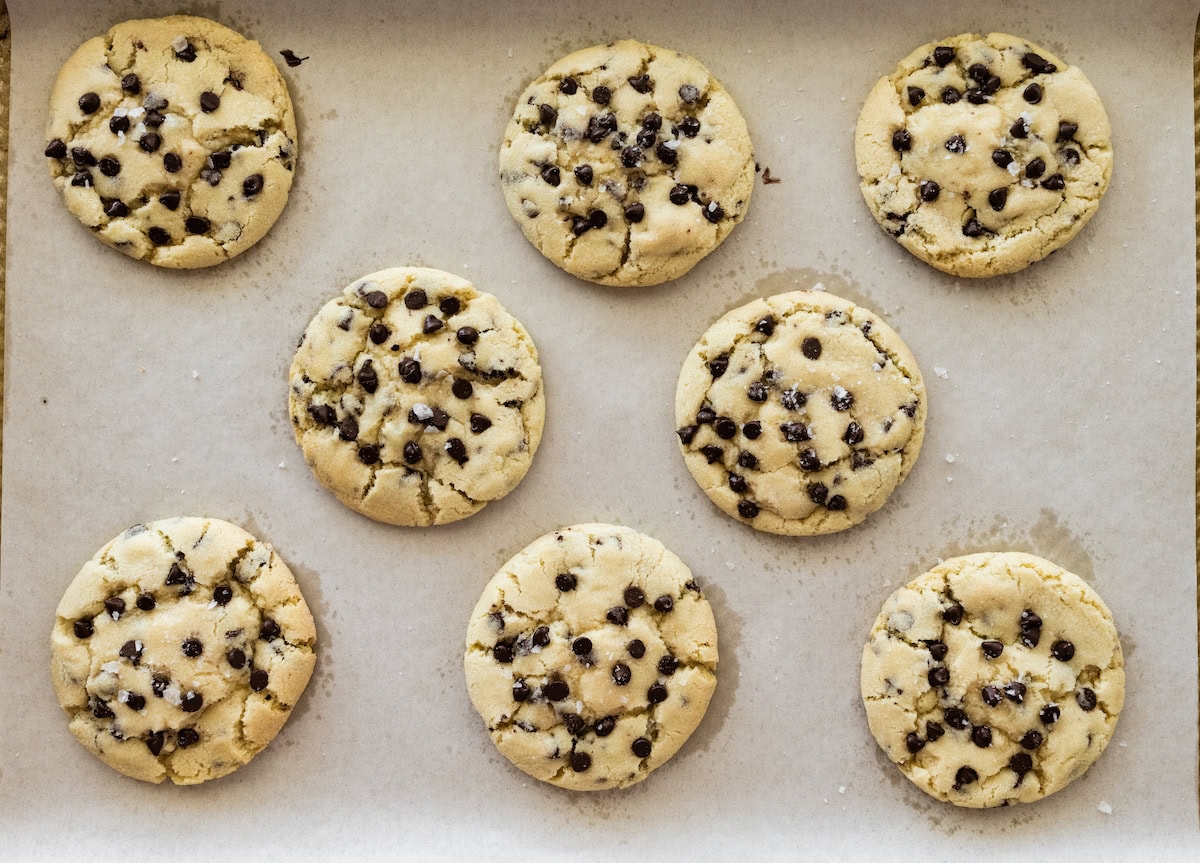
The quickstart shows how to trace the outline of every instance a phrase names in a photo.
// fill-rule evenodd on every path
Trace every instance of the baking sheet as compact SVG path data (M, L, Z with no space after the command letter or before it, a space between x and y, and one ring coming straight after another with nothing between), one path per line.
M14 31L2 534L0 538L0 652L10 685L0 707L0 825L5 858L26 859L86 848L91 856L149 860L169 850L200 859L235 847L249 859L453 855L723 857L819 848L824 859L853 859L903 843L939 860L971 848L1014 857L1064 841L1100 860L1130 853L1184 857L1197 846L1194 443L1195 313L1190 61L1196 4L1067 3L970 9L926 2L882 18L872 2L664 5L522 3L159 3L70 4L10 2ZM47 677L53 608L70 578L98 547L130 523L182 513L228 518L274 544L292 567L317 618L320 652L315 680L280 737L246 769L199 788L149 787L116 775L71 739ZM899 584L951 553L1005 547L1039 552L1086 577L1113 608L1127 655L1128 701L1111 748L1081 781L1034 807L963 812L928 799L887 763L868 733L857 689L860 646L883 599ZM713 601L722 640L718 690L705 722L680 754L645 783L623 792L575 796L527 779L496 753L467 699L460 664L466 618L484 583L508 556L551 528L588 519L623 522L657 537L689 563ZM462 523L424 531L379 526L341 507L313 481L290 435L285 377L296 338L325 299L360 274L400 263L442 267L497 295L531 332L543 357L548 401L546 436L530 474L512 495ZM80 42L122 19L178 11L210 15L278 51L288 47L312 58L286 74L300 118L301 164L287 211L260 246L213 271L163 273L95 243L60 204L41 155L46 99L57 68ZM759 161L784 182L757 188L746 220L716 253L677 283L638 292L589 286L553 268L519 234L500 197L494 151L523 84L568 50L627 35L698 55L731 92L747 117ZM919 264L876 227L858 193L852 153L853 121L871 84L918 44L959 31L1016 31L1082 67L1104 99L1114 128L1115 178L1098 215L1071 245L1026 272L981 283L954 279ZM810 540L765 536L723 517L692 482L675 448L671 410L678 365L709 322L745 299L818 283L881 312L914 350L932 401L924 453L887 508L848 533Z

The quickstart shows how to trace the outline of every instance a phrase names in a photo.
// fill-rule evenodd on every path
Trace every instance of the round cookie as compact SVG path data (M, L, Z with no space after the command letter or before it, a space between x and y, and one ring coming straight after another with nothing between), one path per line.
M862 193L876 220L910 252L940 270L957 276L979 277L1011 273L1041 259L1071 240L1094 214L1109 183L1113 159L1108 118L1097 93L1081 71L1030 42L1004 33L966 34L923 46L904 59L895 72L880 79L868 96L858 120L855 151Z
M431 268L392 268L357 279L316 314L302 338L291 368L289 406L295 437L316 477L346 506L373 519L397 525L422 526L447 523L467 517L510 492L528 472L544 427L545 403L537 350L523 326L491 295L478 291L466 280Z
M618 789L638 782L674 755L701 721L716 685L717 635L712 610L684 563L657 541L624 526L581 524L544 535L511 559L489 582L472 614L467 634L464 664L470 697L502 754L532 777L572 790Z
M1036 801L1066 786L1090 767L1110 741L1124 701L1124 662L1110 611L1093 589L1080 578L1037 556L1011 552L975 554L948 560L896 591L885 603L862 654L861 685L869 726L879 745L917 787L936 798L961 806L978 808Z
M163 267L190 268L211 266L239 254L260 240L281 214L291 187L297 151L297 131L291 100L279 70L256 43L209 19L187 16L127 21L82 44L62 67L51 94L46 151L53 179L71 212L101 240L125 254Z
M315 664L315 624L292 575L272 547L229 523L214 519L182 517L135 525L104 546L77 574L58 605L52 637L52 679L61 705L70 717L70 731L89 750L118 772L144 781L195 784L231 773L257 755L280 731L309 680Z
M910 471L921 449L927 408L923 380L915 359L896 333L874 313L827 292L796 291L753 301L726 314L705 333L684 362L677 385L675 409L678 439L687 467L706 494L726 513L762 531L790 535L814 535L836 532L857 524L879 508Z
M582 49L559 60L525 89L508 126L498 161L507 206L529 240L551 261L576 277L606 285L648 286L681 277L725 239L745 214L753 186L754 160L746 124L730 96L702 64L688 55L631 40Z

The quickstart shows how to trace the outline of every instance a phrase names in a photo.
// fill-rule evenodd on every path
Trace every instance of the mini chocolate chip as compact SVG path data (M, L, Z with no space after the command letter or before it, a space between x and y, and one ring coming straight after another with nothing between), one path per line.
M570 573L561 573L557 575L555 580L557 589L563 592L568 592L575 589L577 585L577 580L576 576Z
M624 211L625 218L631 223L639 223L643 220L645 213L645 208L643 204L639 202L634 202L626 207Z
M82 618L74 622L73 629L75 636L80 639L85 639L90 637L94 631L93 618Z
M92 708L93 716L97 718L113 718L116 716L107 705L107 703L96 699Z
M1056 65L1047 61L1039 55L1033 52L1028 52L1022 56L1022 64L1036 74L1051 73L1057 71Z
M185 712L192 713L196 712L203 706L203 697L199 692L193 691L189 691L183 695L180 706ZM253 674L250 681L253 689Z
M989 204L993 210L998 212L1003 209L1007 201L1008 191L1006 187L1000 187L989 192L988 199Z
M940 67L944 67L950 63L954 58L956 53L954 48L949 46L936 46L932 55L935 63Z
M496 661L503 664L507 664L513 662L513 649L511 644L507 642L498 642L493 648L493 656Z
M919 190L921 199L925 202L932 202L937 200L940 194L940 186L936 181L930 180L925 180L920 183Z
M411 310L416 310L425 307L428 303L427 295L424 290L417 288L406 293L403 300L406 307Z
M310 405L308 410L310 414L317 423L324 425L332 425L336 423L336 414L333 408L327 405Z
M465 464L469 459L465 445L461 439L457 438L451 438L445 443L444 448L448 455L461 466Z
M970 218L963 227L962 232L964 236L972 238L978 237L986 233L986 230L983 226L976 218Z
M912 142L912 135L905 129L897 129L892 136L891 143L894 150L902 152L911 150Z
M492 421L487 417L478 413L472 413L470 417L470 429L472 433L479 434L485 431L493 425Z
M944 148L950 152L958 154L964 153L966 149L966 142L962 135L956 134L945 141Z
M193 728L183 728L178 731L176 736L178 748L186 748L197 743L200 739L200 734Z
M1002 84L1001 77L993 75L983 84L984 91L989 95L993 95L998 92Z
M92 187L93 181L90 172L83 170L78 170L73 176L71 182L71 186L76 187Z
M1055 704L1048 704L1039 711L1039 717L1042 722L1047 725L1051 725L1058 721L1061 714L1060 708Z
M541 170L540 174L542 179L549 185L557 187L561 181L561 173L559 167L552 165L546 165Z
M542 103L538 105L539 120L540 124L547 127L553 127L558 117L558 111L552 106L546 103Z
M105 612L115 619L118 619L125 610L126 605L123 599L119 597L109 597L104 600Z
M1031 729L1024 734L1020 740L1020 744L1024 749L1035 750L1041 746L1044 740L1043 735L1036 730Z
M1041 183L1042 188L1053 191L1062 191L1065 187L1065 179L1061 173L1055 173Z
M815 360L819 359L822 353L822 345L819 339L812 337L806 337L802 343L802 352L805 357L811 360Z
M164 583L168 585L185 584L191 580L191 576L184 571L177 563L172 563Z
M1010 135L1015 138L1022 139L1026 138L1029 133L1028 121L1023 118L1018 118L1010 128Z
M621 161L623 166L627 168L633 168L639 166L642 156L642 149L636 146L631 146L623 149L621 153Z
M577 81L573 78L568 76L561 80L559 86L560 91L567 95L572 95L576 93L578 86Z
M548 646L551 640L549 627L544 625L536 628L531 637L531 644L535 647L544 647Z
M1004 149L995 149L992 154L992 160L999 168L1006 169L1013 160L1011 153Z
M981 726L975 726L972 730L971 738L973 743L980 748L986 748L990 746L992 742L992 732L989 726L983 725Z
M1025 170L1026 176L1030 179L1035 179L1039 178L1044 174L1046 167L1045 162L1040 158L1035 158L1028 163Z
M249 679L250 688L254 691L261 691L265 689L269 682L269 676L268 672L262 669L254 669L251 673Z
M571 219L571 229L575 236L580 236L585 233L590 227L586 218L579 215L574 215Z
M991 73L985 65L981 63L972 63L967 70L967 76L976 82L981 83L987 80Z
M79 98L78 103L79 108L86 116L94 113L100 108L101 102L100 96L94 92L88 92Z
M963 766L956 771L954 788L961 791L964 786L971 784L978 780L978 774L974 769L969 766Z
M1071 660L1075 654L1075 647L1072 642L1065 640L1056 640L1051 647L1051 653L1055 658L1065 662Z
M232 600L233 594L232 588L227 584L220 584L213 590L213 600L220 606L225 606Z
M981 696L983 700L988 706L995 707L999 705L1003 699L1003 695L1001 691L998 687L992 685L988 685L981 688Z
M572 641L572 651L578 656L585 656L592 651L593 645L590 639L586 637L578 637Z
M1004 646L1002 642L993 640L988 640L981 643L981 649L983 653L987 658L992 659L999 657L1003 653Z
M130 127L130 121L127 115L112 116L109 121L109 129L113 134L117 134L127 132Z
M731 490L738 494L745 494L748 490L748 484L742 476L735 474L730 474L728 480L728 485Z
M948 668L944 666L935 666L928 672L927 677L928 681L931 686L938 687L944 686L948 684L950 679L950 673Z
M737 425L733 420L727 417L718 417L714 423L714 430L719 437L723 439L731 439L737 432Z
M590 186L593 182L594 174L593 168L588 164L577 166L574 170L574 175L581 184Z
M408 383L413 384L419 383L422 378L422 373L420 363L412 358L406 357L398 363L398 372L402 380Z
M165 123L165 116L157 110L148 110L143 121L146 126L150 128L159 128Z
M690 199L690 193L686 185L681 184L677 184L669 191L669 199L672 203L680 206L686 204Z
M128 640L122 646L119 651L119 656L130 659L136 663L140 658L143 650L138 641L134 640Z
M807 487L807 495L813 503L819 505L825 503L828 497L828 488L823 482L810 483Z
M1028 85L1024 90L1022 95L1025 101L1032 104L1036 104L1040 103L1043 97L1043 89L1038 83L1034 82Z
M523 702L529 699L532 694L532 689L522 678L513 683L512 688L512 696L515 702Z
M612 667L611 675L614 683L618 686L626 686L630 681L632 676L630 668L623 663L618 662Z
M183 641L181 645L181 649L185 656L194 658L200 656L203 652L203 645L198 639L190 638Z
M243 181L243 194L247 197L252 197L260 193L264 187L264 179L262 175L257 173L249 176Z
M629 586L624 591L623 596L625 604L631 609L637 608L644 604L645 600L644 590L636 586Z
M1042 620L1036 613L1029 609L1022 610L1019 620L1019 624L1022 629L1030 628L1035 629L1040 629L1043 624Z
M788 410L798 410L806 404L807 400L807 395L800 392L795 386L781 393L780 400L781 404Z
M654 147L657 142L657 135L655 131L647 128L642 128L637 134L635 138L638 147L644 150Z
M765 335L769 336L773 334L775 326L775 322L774 318L770 316L766 316L755 323L754 330Z
M914 107L924 100L926 93L922 88L914 86L908 86L907 90L907 94L910 105Z
M668 655L664 655L659 661L657 665L658 671L665 676L672 676L678 668L680 662L674 656Z
M784 439L789 442L801 442L811 440L811 434L807 426L799 422L789 422L781 424L780 429L784 436Z
M57 138L50 141L45 150L44 155L49 158L62 159L66 157L68 152L65 142Z
M359 429L357 421L354 417L345 417L337 424L340 438L345 441L353 441L357 439Z
M661 613L670 613L673 609L673 600L671 596L667 595L660 595L654 602L654 608Z
M832 405L836 411L843 412L849 410L853 405L855 400L853 394L839 386L835 386L830 399Z
M944 104L955 104L961 100L961 93L956 87L948 87L943 90L941 98Z
M751 469L755 468L758 464L758 459L754 454L748 451L742 451L738 456L737 461L738 465L744 468Z
M865 434L863 429L857 422L851 421L848 425L842 437L844 442L852 446L862 442Z
M359 461L366 465L377 464L380 460L380 450L378 446L368 444L360 447L357 454Z
M686 445L691 444L698 430L698 425L689 425L677 429L676 433L680 440L681 444Z
M1078 124L1067 121L1060 121L1056 138L1056 143L1066 142L1072 139L1078 130Z
M77 166L88 167L96 165L96 159L89 149L82 147L76 147L71 150L72 159Z
M363 299L371 308L380 309L384 308L388 303L387 295L382 291L374 290L362 294Z
M157 757L161 753L165 740L165 736L162 730L148 733L144 740L147 747L151 754Z
M402 453L404 460L407 464L415 464L421 460L423 453L420 446L413 441L409 441L404 445Z
M915 732L909 732L905 738L906 747L910 753L915 754L923 749L926 744Z
M620 626L625 626L628 622L629 610L623 606L618 606L610 608L606 614L606 619L613 624Z
M161 137L156 132L148 132L140 138L138 142L141 149L148 153L154 153L160 148L162 141Z
M957 603L943 610L942 617L944 620L952 625L958 625L962 621L965 610L962 605Z
M592 88L591 98L596 104L605 105L610 103L612 94L609 87L602 85Z
M220 106L220 97L216 93L209 91L204 91L199 98L199 103L203 113L211 113L217 110Z
M126 697L125 704L130 710L139 711L145 707L146 703L145 697L137 693L129 692Z
M165 170L169 173L177 173L182 169L183 165L181 157L175 153L168 153L163 156L163 165Z
M986 91L983 87L975 87L967 90L965 96L970 103L979 105L988 103L988 95Z
M1076 694L1076 700L1079 706L1083 711L1088 712L1094 710L1097 706L1098 702L1096 694L1091 688L1083 687Z
M926 724L926 736L928 741L932 742L937 740L944 736L945 731L942 725L935 721L928 721Z
M181 201L181 194L177 191L169 191L160 196L158 200L165 208L171 211L175 211L178 207Z
M1021 777L1032 770L1033 764L1032 759L1028 753L1018 752L1011 756L1007 765Z
M570 689L568 684L564 681L560 679L553 679L546 684L542 688L543 695L550 701L560 701L566 699L570 694Z
M374 321L370 326L368 332L369 338L373 344L379 345L386 341L390 334L390 330L386 325L379 321Z
M156 674L152 676L151 686L152 692L156 697L162 698L166 688L170 685L171 681L169 677Z
M209 219L197 216L188 216L185 221L185 227L189 234L198 235L206 233L210 227Z
M125 92L131 95L138 95L141 91L141 86L139 76L134 73L128 73L121 78L121 89Z
M431 334L443 328L444 324L442 320L431 314L426 316L423 322L422 328L423 334Z
M633 741L630 748L634 755L643 759L650 756L652 749L652 744L646 737L639 737Z
M610 735L615 728L616 721L614 717L608 716L601 719L596 722L594 728L595 734L599 737L605 737Z
M944 643L940 641L931 641L927 643L927 648L935 661L941 661L948 653L948 646Z
M738 513L742 518L751 519L755 518L760 512L759 506L754 502L747 500L740 500L737 506Z
M184 48L175 50L175 56L181 61L190 63L196 59L195 47L189 42L187 42Z
M702 212L705 218L712 223L716 224L726 215L720 204L714 201L710 201L707 205L703 207Z
M744 436L751 440L757 439L761 434L761 422L756 420L743 424L742 431Z
M722 459L724 452L719 446L711 445L707 445L700 449L701 454L705 456L707 464L711 464Z
M666 700L668 696L667 688L662 683L655 683L647 690L647 699L652 704L657 704Z
M724 375L728 368L729 362L728 356L724 355L709 361L708 366L711 376L715 379L719 378Z
M580 715L572 713L563 713L562 720L564 725L569 734L573 736L577 736L586 728L586 723Z
M273 640L281 635L281 628L273 619L267 618L263 620L260 629L259 638L268 641Z
M628 643L626 648L631 657L635 659L640 659L644 657L646 650L645 644L639 639L634 639Z

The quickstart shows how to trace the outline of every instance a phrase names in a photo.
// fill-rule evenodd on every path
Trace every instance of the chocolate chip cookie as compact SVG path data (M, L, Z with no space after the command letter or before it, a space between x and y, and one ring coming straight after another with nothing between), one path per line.
M466 638L465 671L470 696L501 753L532 777L572 790L619 788L639 782L678 751L703 717L716 684L717 633L711 608L684 562L655 540L628 528L602 524L581 524L544 535L510 560L489 582L472 614Z
M868 96L856 128L856 157L862 192L876 220L910 252L940 270L959 276L980 277L1015 272L1048 255L1072 239L1095 213L1109 182L1113 161L1109 122L1099 96L1080 70L1026 40L1000 33L985 35L966 34L923 46L904 59L895 72L880 79Z
M397 525L424 526L461 520L511 491L527 473L541 438L546 411L537 349L521 324L491 295L479 291L463 279L435 269L392 268L357 279L317 313L302 338L291 369L289 406L295 437L316 477L345 505L373 519Z
M1085 772L1109 744L1124 701L1124 662L1110 610L1092 588L1080 578L1037 556L1012 552L977 554L949 559L895 592L885 603L862 654L861 685L870 729L881 747L918 788L939 799L974 808L1036 801L1061 789Z
M753 187L754 161L746 124L729 94L696 59L674 51L630 40L583 49L557 61L521 94L499 154L500 176L507 206L527 237L546 257L573 275L604 285L651 286L683 275L726 238L744 216Z
M247 249L266 235L286 203L296 163L297 130L291 101L281 73L256 43L209 19L187 16L127 21L82 44L61 69L51 96L45 153L54 182L72 213L102 241L128 255L164 267L191 268L215 265Z
M756 300L726 314L705 333L684 362L678 381L675 408L678 440L688 468L703 490L724 512L762 531L789 535L815 535L839 531L857 524L879 508L912 468L922 447L927 398L917 362L896 333L874 313L824 291L797 291Z
M135 525L104 546L78 573L59 604L52 634L52 681L76 739L118 772L144 781L195 784L231 773L257 755L279 732L307 684L315 665L313 619L290 571L272 548L232 524L214 519L182 517Z

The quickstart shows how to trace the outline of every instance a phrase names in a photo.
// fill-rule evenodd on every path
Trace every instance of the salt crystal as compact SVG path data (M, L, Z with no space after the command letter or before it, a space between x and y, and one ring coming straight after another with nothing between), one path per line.
M187 37L183 35L179 35L172 41L171 46L177 54L186 50L188 46L188 42Z
M902 172L899 164L893 164L887 176L888 179L893 179L898 176L900 176Z
M1097 810L1103 814L1107 815L1111 815L1113 811L1112 806L1106 801L1101 801L1097 807Z
M420 421L424 421L433 417L433 412L430 407L423 403L415 403L412 409L413 415Z
M103 664L101 667L101 671L111 674L117 674L120 669L120 663L114 660Z
M948 379L948 371L946 368L934 366L934 372L937 377L943 379Z
M193 370L192 373L192 378L194 379L198 379L199 375L197 370Z
M278 466L278 468L283 469L285 469L285 463L281 461Z
M176 687L171 686L164 689L163 694L163 699L174 706L180 706L182 702L182 695L180 690Z
M846 790L846 786L842 785L844 786L839 786L838 791L839 794L844 794Z
M121 689L118 693L117 700L121 703L128 703L130 694L128 690Z
M953 453L947 453L945 459L947 463L954 463L956 459Z

